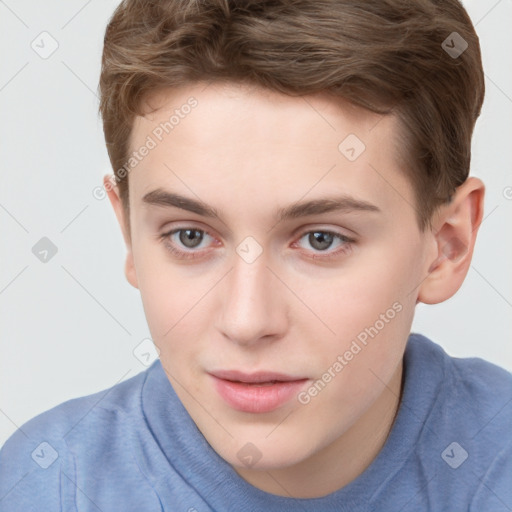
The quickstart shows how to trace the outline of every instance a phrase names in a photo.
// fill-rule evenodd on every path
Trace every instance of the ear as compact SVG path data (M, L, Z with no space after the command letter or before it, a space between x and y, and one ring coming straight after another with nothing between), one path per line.
M441 207L435 218L433 233L436 248L434 258L431 259L427 277L419 287L418 298L417 302L422 302L428 304L435 304L445 301L454 295L461 286L469 269L478 230L482 221L485 186L481 180L471 176L461 185L457 188L451 202Z
M112 175L105 175L103 179L103 183L109 199L114 211L122 232L127 252L125 263L125 275L129 283L136 288L138 288L138 282L136 274L133 256L131 238L127 221L125 209L120 198L118 186L116 185Z

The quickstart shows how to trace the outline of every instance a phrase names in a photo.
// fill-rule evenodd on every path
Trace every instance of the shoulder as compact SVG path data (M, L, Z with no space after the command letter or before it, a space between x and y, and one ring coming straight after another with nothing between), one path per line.
M0 510L60 510L60 504L66 488L71 483L75 469L75 457L80 455L75 449L101 452L112 436L118 436L126 430L126 422L135 422L140 415L140 396L142 387L150 369L100 392L67 401L49 410L38 415L23 425L9 438L0 451ZM73 442L80 437L80 443Z
M455 385L453 403L457 405L461 420L466 422L460 428L466 431L468 450L468 462L471 455L472 468L476 478L471 510L477 511L482 510L507 511L512 509L512 374L499 366L478 358L456 358L452 357L450 367L453 373Z
M507 512L512 510L512 440L509 435L501 442L501 446L495 455L488 467L478 475L478 481L475 487L475 492L471 504L470 512L478 512L484 510L491 510L494 512Z
M512 374L501 367L477 357L459 358L448 355L442 347L422 335L412 334L409 340L406 354L415 374L412 378L416 390L420 392L430 386L435 392L436 399L433 405L439 409L440 415L439 420L449 420L464 427L464 432L485 433L490 437L500 434L508 439L512 438Z
M472 407L490 406L504 398L512 399L512 373L501 367L478 357L471 357L461 358L448 355L441 346L422 335L415 333L410 336L407 351L410 359L414 359L414 367L429 365L429 373L436 372L441 378L441 383L449 394L456 395L460 399L470 398Z
M44 437L57 440L67 436L74 429L82 424L87 424L92 427L94 422L98 422L103 414L128 414L139 407L141 390L149 369L111 387L95 393L66 401L34 417L19 428L8 440L2 449L1 454L13 449L19 444L25 444L28 439L37 439Z
M448 355L441 347L422 335L415 334L410 337L405 360L411 362L413 387L419 397L413 404L419 404L426 396L430 397L416 453L422 467L435 477L434 482L440 492L453 494L459 501L467 503L471 510L512 510L512 374L503 368L477 357L459 358Z

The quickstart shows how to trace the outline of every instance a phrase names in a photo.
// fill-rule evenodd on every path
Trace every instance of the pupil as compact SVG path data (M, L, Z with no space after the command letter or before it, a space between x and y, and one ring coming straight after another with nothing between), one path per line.
M179 235L180 241L185 246L189 248L194 248L201 243L203 236L200 231L187 229L188 230L181 230ZM194 240L196 236L198 237Z
M332 243L333 239L333 235L328 233L318 232L314 232L309 234L309 241L312 247L316 248L318 250L323 250L329 248Z

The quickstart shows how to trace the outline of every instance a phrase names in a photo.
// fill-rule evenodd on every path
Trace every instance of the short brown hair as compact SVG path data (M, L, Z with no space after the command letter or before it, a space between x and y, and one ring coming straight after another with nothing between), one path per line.
M450 200L455 188L465 181L469 173L473 129L482 107L485 88L479 41L468 15L459 0L123 0L110 19L105 33L100 82L100 107L108 153L124 205L128 210L128 183L124 167L129 155L131 130L136 115L143 115L141 101L158 89L202 81L240 81L294 96L323 92L381 114L395 114L400 121L401 133L400 156L415 192L418 223L421 230L431 225L432 215L438 206ZM450 55L443 43L453 47L453 32L458 39L469 46L460 56Z

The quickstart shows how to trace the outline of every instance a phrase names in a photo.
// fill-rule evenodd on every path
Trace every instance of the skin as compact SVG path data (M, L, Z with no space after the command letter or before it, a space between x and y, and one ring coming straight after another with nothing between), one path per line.
M256 88L229 83L195 84L154 94L147 104L157 110L136 119L131 139L131 149L139 148L150 134L192 95L199 103L129 174L129 225L116 188L106 188L127 243L126 277L140 291L149 327L172 387L206 439L243 479L262 490L278 495L305 498L324 496L350 483L369 466L384 444L398 409L401 390L402 358L417 302L438 303L450 298L461 285L467 273L483 211L484 186L478 178L470 178L458 188L453 200L435 213L433 228L421 233L417 224L413 190L400 167L395 141L400 127L393 116L379 116L320 94L295 98ZM304 389L320 378L350 346L352 341L397 302L402 308L322 390L305 405L295 398L272 412L257 414L233 410L217 393L207 372L216 370L273 371L309 379ZM337 211L278 221L276 210L301 201L324 198L344 193L377 206L380 211ZM170 206L145 204L142 197L158 188L202 201L218 210L220 220ZM337 148L348 134L356 134L365 144L366 150L352 163ZM237 253L237 246L250 235L261 246L262 254L250 264ZM180 228L206 232L192 249L168 231ZM313 231L338 233L355 240L349 244L335 237L326 249L308 235ZM236 455L250 441L262 457L252 466L244 464ZM170 246L196 256L186 260L168 251Z

